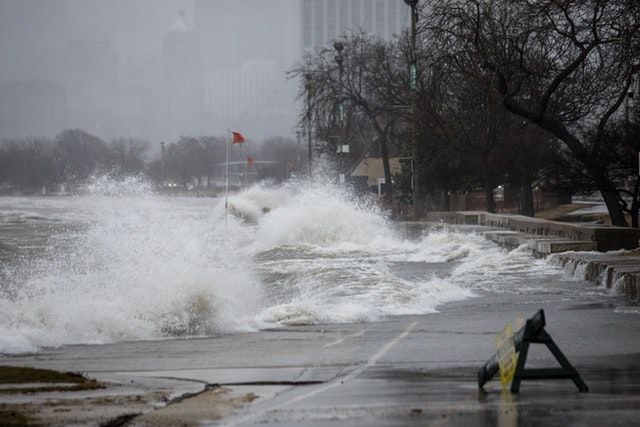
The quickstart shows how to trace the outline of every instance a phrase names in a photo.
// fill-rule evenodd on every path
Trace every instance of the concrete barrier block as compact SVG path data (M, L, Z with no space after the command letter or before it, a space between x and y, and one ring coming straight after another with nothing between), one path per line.
M467 212L429 212L426 217L431 221L443 221L458 224L477 224L497 227L519 232L541 236L551 236L578 241L590 241L597 242L597 251L608 251L620 249L633 249L640 246L640 229L587 224L579 224L550 221L518 215L491 214L487 212L471 211Z
M596 250L597 246L596 242L586 241L575 241L562 239L564 240L540 240L535 243L535 251L541 254L551 254L560 252L575 251L591 251Z

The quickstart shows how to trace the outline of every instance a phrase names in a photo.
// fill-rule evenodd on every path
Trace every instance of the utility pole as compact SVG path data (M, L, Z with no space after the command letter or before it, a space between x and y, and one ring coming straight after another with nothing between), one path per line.
M411 163L411 182L413 205L414 219L418 220L421 213L421 202L419 192L419 185L416 167L418 156L417 129L417 63L416 40L416 30L418 18L417 6L420 0L403 0L411 9L410 55L409 76L409 82L411 93L411 144L412 148Z
M164 187L165 179L165 141L161 142L161 186Z
M300 166L301 164L300 151L301 131L297 129L296 134L296 139L297 143L296 152L296 174L298 175L300 172L301 167Z
M344 177L344 155L346 154L344 149L345 143L345 121L344 100L342 87L343 75L344 70L343 65L344 59L342 55L342 52L344 48L344 42L340 39L336 39L334 43L334 48L337 52L335 59L338 66L339 79L338 82L338 118L339 124L338 151L340 155L340 160L339 183Z
M308 149L308 158L309 176L312 172L312 118L311 103L313 83L312 82L313 77L312 77L311 73L306 73L305 76L306 82L305 87L307 94L307 127Z

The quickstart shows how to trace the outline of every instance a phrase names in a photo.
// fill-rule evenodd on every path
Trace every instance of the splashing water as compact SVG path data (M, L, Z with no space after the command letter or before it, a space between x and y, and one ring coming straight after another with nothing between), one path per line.
M25 260L8 269L6 283L0 297L0 351L30 351L38 347L74 343L94 343L153 338L168 334L202 334L220 331L256 329L250 318L258 307L260 285L252 275L253 268L249 255L240 250L243 234L233 222L229 225L236 237L235 245L226 240L220 219L221 212L214 203L202 203L198 200L162 198L149 193L146 184L133 181L125 184L102 181L89 186L91 193L73 200L60 199L60 203L71 205L77 220L49 240L49 245L41 256ZM124 185L122 192L118 192L118 185Z
M196 335L252 330L286 324L375 321L383 316L434 312L439 304L471 297L479 292L509 291L512 282L551 273L544 261L535 261L524 250L507 252L478 235L446 230L433 231L410 241L401 237L375 206L363 202L327 181L293 182L283 186L257 185L230 197L228 226L224 220L224 206L218 199L172 198L156 194L145 181L137 178L120 181L104 178L95 178L83 196L59 198L12 198L0 211L0 228L14 212L28 211L39 218L24 221L45 236L40 249L27 256L14 256L0 271L0 352L26 352L45 346L152 339L176 335Z

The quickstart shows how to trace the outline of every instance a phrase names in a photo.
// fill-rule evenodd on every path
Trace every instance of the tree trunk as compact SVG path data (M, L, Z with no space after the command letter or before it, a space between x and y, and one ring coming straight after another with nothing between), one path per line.
M618 201L618 195L616 191L606 190L600 190L600 191L608 210L612 225L622 227L627 227L629 226L626 220L622 207ZM601 188L600 185L597 184L598 188Z
M582 163L601 193L607 207L611 221L613 226L628 227L623 208L618 201L618 193L613 182L608 178L602 165L594 155L588 151L578 138L568 131L565 125L559 120L548 115L536 116L518 104L510 102L503 103L507 109L513 113L520 116L531 120L539 126L559 138L572 152L578 161Z
M493 190L493 186L490 184L485 184L485 194L486 208L487 212L492 213L496 213L496 204Z
M449 211L451 210L450 203L450 196L449 191L445 188L443 189L444 203L444 211L450 212Z
M631 210L632 228L640 228L639 222L640 218L639 219L640 211L640 177L636 177L636 182L634 188L634 192L631 206Z
M423 171L419 167L419 157L420 147L417 142L417 138L413 136L414 139L411 153L412 157L411 169L412 183L412 204L413 220L419 220L422 218L425 211L426 199L426 192L420 174Z
M533 193L530 182L525 182L521 184L520 193L520 214L525 216L534 217L534 208Z
M422 216L424 209L423 205L424 203L424 198L420 191L419 179L415 165L417 162L415 156L412 161L413 161L411 175L412 173L412 200L413 208L412 206L413 216L413 220L420 220Z
M483 157L482 165L483 179L486 207L487 212L492 213L496 213L496 204L494 192L495 184L495 180L488 171L488 169Z
M558 122L550 122L543 120L540 124L546 129L561 139L571 150L576 157L585 167L585 168L594 181L598 189L601 193L607 207L611 221L613 226L628 227L624 212L622 207L618 201L618 194L613 183L606 175L601 163L590 153L586 149L575 136L568 132L564 126Z
M387 207L391 207L393 200L393 188L391 172L390 168L389 155L387 141L388 129L384 129L379 133L380 149L383 165L385 181L385 185L384 202Z

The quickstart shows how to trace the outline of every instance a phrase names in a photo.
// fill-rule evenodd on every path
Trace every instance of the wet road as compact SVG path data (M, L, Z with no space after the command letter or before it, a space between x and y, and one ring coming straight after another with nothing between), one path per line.
M1 358L1 364L21 364L65 370L83 371L102 379L161 379L169 383L175 380L228 386L240 393L253 392L262 397L227 418L210 423L218 425L352 425L375 426L430 425L524 426L529 425L637 425L640 421L640 336L638 329L640 309L614 297L603 300L601 295L572 296L543 293L524 297L516 295L487 296L447 305L434 315L397 317L377 323L303 326L245 334L205 338L123 343L98 346L70 346L41 352L36 355ZM589 393L579 393L571 381L524 381L518 396L502 393L498 381L491 381L483 392L477 389L476 370L495 352L494 335L508 322L534 314L540 308L545 309L548 331L591 389ZM546 348L532 345L527 367L555 366Z

